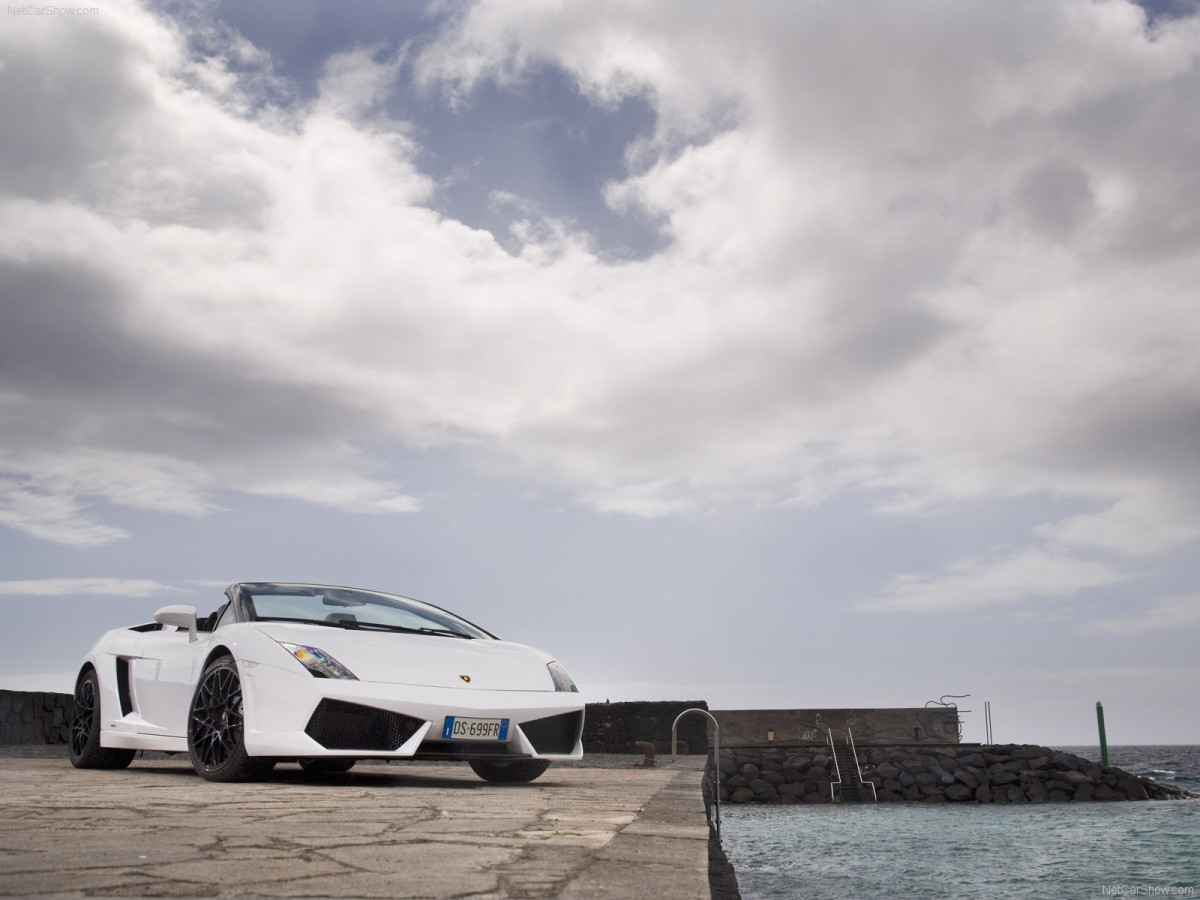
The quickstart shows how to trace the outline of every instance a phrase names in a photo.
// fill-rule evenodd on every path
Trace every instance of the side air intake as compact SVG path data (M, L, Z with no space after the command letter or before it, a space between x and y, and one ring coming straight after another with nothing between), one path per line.
M331 699L324 699L318 704L305 729L306 733L325 748L335 750L394 751L415 734L424 723L421 719L362 705Z

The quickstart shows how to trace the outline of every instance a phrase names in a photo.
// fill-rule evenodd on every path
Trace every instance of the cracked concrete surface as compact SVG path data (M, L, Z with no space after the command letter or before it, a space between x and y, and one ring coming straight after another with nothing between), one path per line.
M47 751L0 758L0 896L58 897L295 898L593 898L653 896L658 900L709 897L707 830L699 785L701 757L688 758L678 769L635 767L631 761L556 765L531 785L496 785L481 781L462 763L361 764L347 774L318 776L283 763L264 782L236 785L211 784L194 775L185 757L138 759L126 771L74 770L61 752Z

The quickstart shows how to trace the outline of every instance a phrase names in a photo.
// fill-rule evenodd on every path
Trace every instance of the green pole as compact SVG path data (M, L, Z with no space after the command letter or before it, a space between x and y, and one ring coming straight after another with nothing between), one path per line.
M1103 707L1101 702L1097 700L1096 707L1096 711L1099 731L1099 735L1101 754L1101 763L1105 766L1109 766L1109 761L1104 719Z

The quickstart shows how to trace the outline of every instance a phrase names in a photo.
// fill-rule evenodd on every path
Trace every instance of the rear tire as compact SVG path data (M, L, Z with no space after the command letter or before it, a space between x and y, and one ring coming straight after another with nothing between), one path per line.
M550 762L546 760L527 759L508 761L480 760L470 760L469 764L477 775L487 781L497 783L525 783L534 781L548 769Z
M74 696L74 705L71 722L69 746L69 758L74 767L84 769L91 768L116 769L128 767L137 751L121 748L103 748L100 743L100 733L102 729L99 682L96 671L89 666L78 680Z
M187 736L189 754L194 770L204 779L216 782L239 782L255 780L266 774L275 764L275 759L251 757L246 752L242 691L235 661L230 656L222 656L212 662L206 669L196 689L189 714Z
M357 762L356 758L330 757L328 758L299 758L298 763L304 771L314 773L341 773L349 771Z

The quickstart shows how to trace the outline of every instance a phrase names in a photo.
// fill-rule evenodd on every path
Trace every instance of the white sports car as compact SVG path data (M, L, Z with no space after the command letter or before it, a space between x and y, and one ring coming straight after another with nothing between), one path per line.
M585 702L565 669L547 653L500 639L461 618L429 604L379 592L311 584L237 583L226 589L227 602L208 617L198 620L194 606L167 606L155 613L155 622L106 632L87 655L77 678L69 749L71 762L78 768L122 768L141 750L188 752L195 771L210 781L243 781L262 776L278 761L295 760L310 771L347 771L359 758L465 760L485 780L503 782L529 782L543 773L551 760L580 759Z

